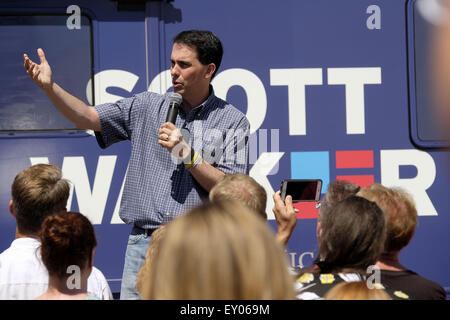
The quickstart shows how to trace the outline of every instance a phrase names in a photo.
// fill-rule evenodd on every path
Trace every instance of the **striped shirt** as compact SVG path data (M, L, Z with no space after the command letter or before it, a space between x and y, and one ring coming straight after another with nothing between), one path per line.
M131 152L119 215L124 222L146 229L154 229L192 208L208 197L208 192L202 188L185 167L170 154L167 149L158 144L158 130L166 120L170 97L170 92L163 95L150 92L143 92L132 97L109 103L95 106L101 121L102 131L95 134L100 147L105 148L118 141L131 140ZM180 128L186 141L210 164L225 173L248 173L248 155L249 123L244 114L231 105L215 96L211 86L209 97L201 104L187 113L180 107L175 126Z

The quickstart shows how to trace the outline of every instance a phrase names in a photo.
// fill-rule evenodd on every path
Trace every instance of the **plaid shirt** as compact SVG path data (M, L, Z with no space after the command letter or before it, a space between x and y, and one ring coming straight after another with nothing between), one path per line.
M120 209L120 217L126 223L135 225L145 229L154 229L192 208L208 197L208 194L185 168L183 163L177 163L168 150L158 144L158 130L165 121L170 101L170 92L163 95L150 92L143 92L132 97L109 103L95 106L101 120L102 132L96 132L97 140L101 148L105 148L118 141L130 140L132 147ZM248 149L249 123L244 114L231 105L215 96L211 86L208 99L186 114L181 106L175 124L182 131L185 138L195 150L199 152L208 163L225 173L248 173Z

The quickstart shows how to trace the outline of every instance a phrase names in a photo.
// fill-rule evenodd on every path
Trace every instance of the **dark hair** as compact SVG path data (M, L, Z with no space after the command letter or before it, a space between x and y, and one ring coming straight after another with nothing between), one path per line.
M318 218L320 220L322 220L330 209L337 203L348 197L356 194L360 190L359 186L353 183L343 180L337 180L339 181L330 182L326 193L323 199L320 203L320 208Z
M43 223L40 235L42 260L48 271L49 275L53 275L63 279L69 277L68 267L73 265L80 267L81 270L91 263L91 257L92 249L96 247L97 243L93 226L89 220L81 213L64 211L57 213L46 218Z
M54 165L44 164L36 164L20 172L15 178L11 188L13 204L13 208L17 222L17 226L20 233L37 235L40 231L43 220L48 216L54 213L65 209L70 191L70 187L68 181L62 178L62 173L60 169Z
M357 196L351 196L334 205L322 221L322 232L319 241L321 262L318 263L321 272L337 272L349 270L365 272L368 266L375 264L383 250L385 238L386 226L384 214L378 206L373 202Z
M194 46L196 50L198 59L203 65L207 65L211 63L215 63L216 69L211 78L213 78L220 66L223 54L223 49L222 45L220 41L216 35L210 31L198 30L188 30L182 32L175 36L173 43L179 43L184 44L190 46Z

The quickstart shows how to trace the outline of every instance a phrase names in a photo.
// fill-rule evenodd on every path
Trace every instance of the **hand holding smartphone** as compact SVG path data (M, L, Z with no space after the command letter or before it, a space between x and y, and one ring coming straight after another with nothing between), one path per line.
M288 194L292 197L293 203L303 201L317 201L320 199L322 183L322 180L318 179L287 179L282 181L281 188L281 197L283 202Z

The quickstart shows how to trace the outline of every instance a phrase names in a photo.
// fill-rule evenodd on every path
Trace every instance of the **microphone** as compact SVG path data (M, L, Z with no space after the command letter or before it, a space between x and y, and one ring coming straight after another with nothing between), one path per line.
M175 124L176 118L177 117L179 108L182 102L182 96L178 93L172 93L170 98L169 107L167 115L166 122L170 122L174 124Z

